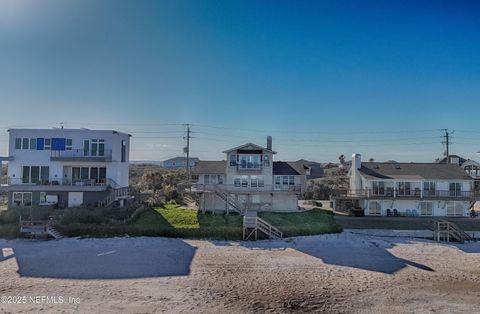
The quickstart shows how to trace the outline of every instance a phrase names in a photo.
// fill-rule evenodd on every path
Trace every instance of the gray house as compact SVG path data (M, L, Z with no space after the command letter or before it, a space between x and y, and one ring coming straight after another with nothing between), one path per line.
M187 162L187 158L185 157L173 157L175 158L168 159L162 162L162 166L163 168L172 169L177 169L186 168ZM189 160L190 167L194 167L198 162L199 158L194 157L190 157Z
M226 160L220 161L199 161L192 171L193 175L198 180L194 190L201 195L199 208L206 211L227 211L231 209L242 212L246 210L269 211L298 211L298 196L302 191L306 182L306 176L309 168L300 162L273 161L273 156L277 153L272 150L271 138L267 142L267 148L255 144L249 143L226 150Z

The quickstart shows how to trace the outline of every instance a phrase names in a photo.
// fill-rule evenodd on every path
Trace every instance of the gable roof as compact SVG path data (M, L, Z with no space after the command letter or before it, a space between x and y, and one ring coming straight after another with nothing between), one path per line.
M275 161L277 162L273 162L273 175L306 175L306 171L308 168L304 163L300 162L291 162Z
M254 150L264 150L269 152L273 154L276 154L276 152L272 150L266 148L252 143L248 143L223 151L223 153L228 153L239 149Z
M426 163L393 163L371 162L363 162L359 171L362 176L368 179L393 179L416 180L473 180L470 176L456 164Z
M461 165L468 160L458 155L450 155L447 157L445 157L439 160L438 163L440 163L444 164L449 163L449 158L458 158L460 166Z
M226 161L199 161L192 169L192 173L195 174L225 174L226 170Z

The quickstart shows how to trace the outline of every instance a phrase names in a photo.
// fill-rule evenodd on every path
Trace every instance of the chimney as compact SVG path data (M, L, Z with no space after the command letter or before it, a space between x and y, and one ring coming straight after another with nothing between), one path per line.
M272 150L272 136L267 136L267 148L268 150Z
M352 157L352 169L360 169L361 167L361 155L359 154L353 154Z

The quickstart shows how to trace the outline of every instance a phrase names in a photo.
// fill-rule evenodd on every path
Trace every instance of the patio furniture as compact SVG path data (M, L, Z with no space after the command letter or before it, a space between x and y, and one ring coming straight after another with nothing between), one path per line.
M388 208L387 211L387 216L392 216L392 212L390 208Z
M406 209L406 216L412 216L412 211L410 209Z
M412 215L415 216L419 216L419 211L418 213L417 209L412 209Z
M393 215L395 216L399 216L398 210L397 209L393 209Z

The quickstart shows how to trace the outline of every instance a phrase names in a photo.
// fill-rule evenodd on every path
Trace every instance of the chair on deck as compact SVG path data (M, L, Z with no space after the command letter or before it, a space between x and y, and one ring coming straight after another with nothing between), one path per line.
M412 211L410 209L406 209L406 216L412 216Z
M387 212L387 216L392 216L392 212L390 208L389 208L385 211Z
M412 215L415 216L419 216L419 214L417 210L418 209L412 209Z
M398 210L397 209L393 209L393 216L399 216Z

